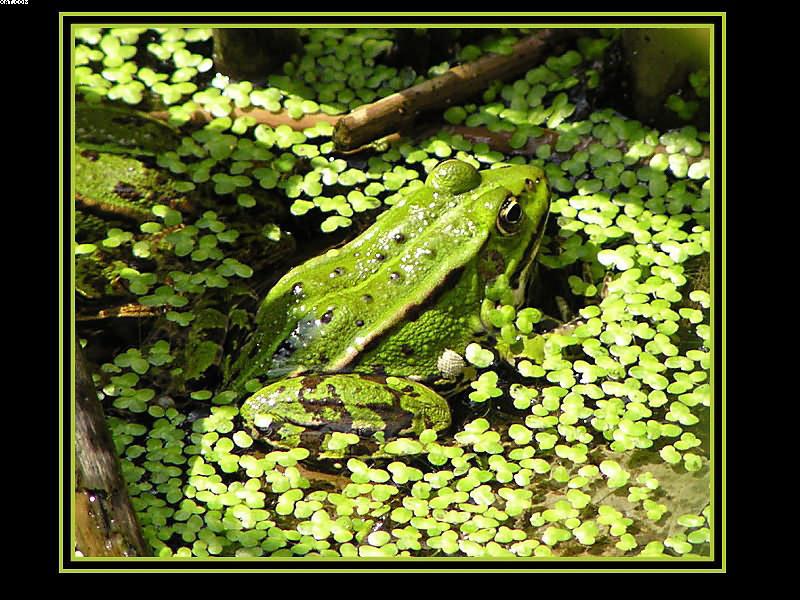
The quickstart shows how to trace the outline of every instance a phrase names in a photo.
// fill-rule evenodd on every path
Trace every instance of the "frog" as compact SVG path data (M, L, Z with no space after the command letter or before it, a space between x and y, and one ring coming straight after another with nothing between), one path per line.
M137 302L139 294L132 292L126 276L134 273L183 271L185 267L170 238L183 230L191 231L205 209L213 209L215 215L227 209L218 199L210 198L198 187L181 180L181 176L159 164L159 157L168 152L178 152L185 140L178 129L145 113L130 108L101 103L77 102L75 108L74 199L75 243L85 248L75 256L75 287L79 304L79 318L93 319L104 313L117 314L119 308L136 309L134 314L153 316L164 313L155 306L145 307ZM294 239L273 233L271 238L249 218L228 221L237 231L241 246L258 257L250 264L275 264L294 249ZM271 198L265 191L251 194L259 201L258 210L268 218L283 218L286 210L277 198ZM170 217L162 222L156 207L161 210L169 209ZM103 242L114 231L121 242Z
M253 334L232 366L228 387L244 399L239 412L247 429L254 437L277 449L303 447L321 457L350 454L378 456L389 440L430 430L441 432L452 425L448 399L476 377L476 370L464 359L467 346L492 334L487 312L495 306L487 291L503 288L507 304L522 305L546 225L550 204L550 189L542 168L531 164L510 164L479 170L467 161L448 159L433 166L422 185L410 191L353 240L292 268L271 288L257 310ZM254 393L250 383L255 378L260 387Z

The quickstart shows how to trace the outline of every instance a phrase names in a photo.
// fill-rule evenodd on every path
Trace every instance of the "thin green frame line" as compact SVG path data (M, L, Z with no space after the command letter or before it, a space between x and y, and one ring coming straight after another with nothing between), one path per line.
M466 17L470 16L491 17L524 17L623 16L656 17L695 17L724 16L726 11L694 11L684 12L658 11L650 12L638 11L556 12L551 11L535 12L528 11L490 12L455 12L451 11L418 13L412 12L390 12L329 11L312 13L284 12L262 12L256 11L228 12L210 11L201 13L180 11L131 12L121 11L111 12L65 11L58 14L66 16L101 16L114 15L137 16L191 16L196 17L219 16L233 17L250 16L270 16L317 17L321 16L328 17L337 16L380 17L384 18L382 22L389 22L392 17ZM680 24L656 23L656 27L680 26ZM620 25L642 28L640 24L630 24L624 23Z
M63 568L63 552L64 542L63 538L64 508L63 498L64 478L63 436L64 428L63 418L64 406L63 374L64 362L63 348L64 310L63 301L65 293L64 284L64 255L63 224L64 202L59 200L58 205L59 239L58 250L59 263L58 270L59 274L58 297L59 314L58 349L59 363L58 367L59 387L58 419L59 429L58 478L60 494L58 511L59 521L59 539L58 546L59 566ZM64 63L63 48L63 17L59 16L58 46L59 72L58 78L59 104L58 161L58 182L60 193L59 197L64 198L63 150L64 146L63 67ZM72 465L74 465L74 419L71 419L72 431L70 448ZM74 542L74 511L70 513L70 541ZM71 374L70 385L71 408L75 403L74 382ZM74 290L74 277L70 266L70 284L71 294ZM75 490L72 474L70 478L71 484L70 490ZM70 307L70 319L74 322L74 312ZM70 205L73 205L71 187L69 191ZM74 69L74 61L70 57L70 68ZM71 262L74 262L74 249L71 253ZM74 333L71 327L71 336L74 340ZM71 369L74 374L74 366L71 362Z
M710 328L712 365L718 352L721 373L715 373L715 369L709 368L710 387L713 399L716 384L719 379L720 402L722 421L720 434L720 457L715 457L713 467L717 468L717 460L722 459L722 467L720 471L720 502L722 510L721 520L712 503L713 516L715 524L720 527L721 545L726 548L727 505L726 501L727 447L727 434L725 424L725 418L727 414L726 393L726 306L727 296L725 292L726 282L726 238L725 221L723 217L719 234L721 241L721 272L716 274L713 257L710 263ZM727 38L726 17L723 12L720 35L721 41L720 71L719 75L721 87L720 109L722 135L726 143L726 77L727 67L726 56ZM721 205L725 211L726 187L726 168L727 152L723 152L720 164L720 176L719 187ZM712 135L710 147L710 174L713 175L717 157L717 135ZM721 347L715 347L715 314L719 310L721 325L720 339ZM715 110L714 102L715 86L711 84L710 106L711 124L712 132L715 122ZM711 185L711 215L713 220L717 199L715 192L716 185ZM710 61L710 82L715 83L715 61ZM716 227L711 227L712 250L716 236ZM711 436L712 446L716 429L712 418ZM726 555L723 551L721 564L724 572L726 565ZM720 288L722 292L722 301L717 309ZM712 56L716 58L714 54L714 44L711 45ZM712 493L714 489L714 480L712 476ZM718 276L721 285L716 285ZM716 403L712 401L712 410Z
M209 561L286 561L340 562L344 560L355 560L373 563L395 561L399 558L405 561L450 561L491 562L495 561L556 562L583 560L597 564L607 561L638 562L642 561L674 564L678 562L712 562L715 555L714 540L711 536L709 557L533 557L518 557L499 559L488 557L403 557L381 558L349 557L165 557L72 557L73 561L127 562L132 561L186 562ZM360 28L383 27L413 27L425 25L431 28L449 28L460 23L437 24L377 23L358 23L219 24L226 28L251 28L255 26L262 28L323 28L332 26ZM549 26L561 28L670 29L709 29L714 40L715 25L707 23L659 24L595 24L531 23L530 26ZM725 88L726 13L579 13L583 16L722 16L721 36L722 40L721 72L722 84L722 130L726 129ZM59 203L59 291L59 378L63 381L63 215L63 203ZM201 14L181 13L123 13L127 15L173 15L197 17L210 15L243 16L296 16L298 13L205 13ZM74 395L75 375L75 355L71 352L70 394L72 399L70 413L72 426L71 451L72 467L75 463L75 399ZM712 176L716 156L714 111L715 89L713 84L710 89L710 150L709 163ZM423 16L521 16L564 15L564 13L427 13ZM72 51L70 58L70 85L74 92L74 60L75 30L87 26L102 28L116 26L112 23L88 24L71 23ZM173 23L163 24L150 22L141 24L125 23L118 27L160 27L209 28L215 26L209 23L182 25ZM67 16L97 16L97 13L63 12L59 14L59 63L63 65L63 19ZM710 260L710 285L711 297L710 318L711 338L713 342L715 303L715 276L714 261ZM725 302L721 306L723 328L722 335L721 363L723 376L721 406L725 407L725 388L724 384L725 364L724 344ZM578 568L574 569L553 569L560 572L629 572L635 569ZM59 186L63 191L63 126L59 132ZM70 301L70 332L72 345L76 340L75 312L74 302ZM59 438L63 443L63 388L59 393ZM59 72L59 119L63 124L63 72ZM709 67L710 79L714 83L715 69L714 43L710 43ZM719 572L721 569L681 569L677 567L658 571L675 572ZM545 572L546 568L523 568L488 570L507 572ZM722 226L722 280L724 284L726 231ZM714 401L710 408L711 421L710 442L712 449L714 442ZM725 507L725 475L727 463L723 461L721 503ZM63 527L59 533L59 562L63 570ZM70 516L71 547L74 547L75 533L74 509ZM63 491L63 453L59 452L59 484ZM722 542L724 547L727 510L723 510L722 521L715 524L722 527ZM723 155L721 190L723 202L725 197L725 158ZM364 13L318 13L325 16L364 16ZM716 511L713 504L714 477L710 476L710 501L716 519ZM716 199L713 185L710 196L712 225ZM70 273L71 290L74 294L74 246ZM474 28L495 28L504 24L468 24ZM721 433L723 455L727 449L724 422ZM74 165L71 165L70 182L70 198L74 189ZM74 131L74 98L70 103L70 120ZM70 474L71 492L75 490L75 473L73 467ZM715 380L712 368L709 368L712 399ZM59 522L63 524L63 501L59 500ZM296 569L302 572L326 572L332 569ZM437 572L461 572L461 569L432 569ZM96 572L92 569L70 569L69 572ZM231 569L203 569L207 571L231 572ZM710 229L713 250L715 235L713 225ZM711 460L708 465L712 475L716 460ZM391 15L421 16L414 13L395 13ZM274 568L265 567L246 571L259 570L274 571ZM370 16L387 16L381 13L366 13ZM716 348L712 345L711 350L712 364ZM526 23L513 23L515 27L525 27ZM725 571L725 555L722 559L722 571ZM147 571L147 569L125 569L133 571ZM74 205L70 204L71 212L74 213ZM74 224L71 233L74 240ZM479 567L471 570L485 570ZM351 572L362 572L357 569ZM371 572L375 569L364 569ZM418 572L431 571L427 569Z
M448 29L457 26L469 25L470 29L493 29L504 24L474 24L466 21L462 23L456 22L445 24L420 22L412 24L406 23L376 22L368 25L346 22L312 23L297 22L236 24L207 22L199 23L188 22L184 24L179 23L135 22L116 23L110 21L102 23L88 23L84 24L72 23L72 27L115 28L139 28L143 27L154 28L220 28L235 29L272 28L321 29L330 28L362 28L366 29L374 27L389 28L411 28L424 27L432 29ZM515 27L532 27L568 29L639 29L646 28L669 29L706 29L714 26L708 23L661 24L647 24L652 27L644 27L640 24L616 25L612 24L574 23L551 23L539 21L514 23Z

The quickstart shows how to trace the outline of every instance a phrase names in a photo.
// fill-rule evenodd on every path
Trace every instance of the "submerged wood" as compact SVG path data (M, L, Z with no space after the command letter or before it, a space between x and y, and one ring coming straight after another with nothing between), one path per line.
M87 365L80 346L76 343L76 352L75 463L76 479L75 502L75 537L76 549L84 556L100 557L143 556L150 555L128 495L112 439Z
M486 143L490 149L506 154L529 157L535 157L539 148L543 146L550 146L551 152L556 153L555 147L560 136L559 132L551 129L542 128L539 137L530 137L523 146L516 148L511 146L512 134L507 132L494 132L485 127L473 127L458 125L448 125L441 129L455 135L460 135L474 143ZM580 151L586 150L593 144L602 144L601 140L591 135L586 135L579 138L575 146L566 151L557 153L564 156L570 156ZM652 153L641 158L640 162L647 165L655 154L668 154L666 145L661 144L652 147ZM708 144L703 144L702 152L696 156L686 156L688 165L710 157L710 148ZM624 153L628 151L630 145L621 139L614 147Z
M321 122L327 122L334 125L343 117L339 115L329 115L325 113L319 113L307 114L296 120L285 111L273 112L265 109L253 108L234 108L228 116L235 119L242 116L249 116L255 119L256 124L263 124L274 128L286 124L294 130L302 131L304 129L312 127ZM203 125L217 118L207 110L197 109L191 113L190 122L195 125ZM156 111L148 113L150 117L164 121L168 121L170 117L169 111Z
M402 135L396 132L370 143L348 151L340 151L340 154L347 155L385 150L389 145L404 141L416 143L440 132L446 132L456 136L460 136L474 144L485 143L491 150L514 156L523 156L527 158L537 157L537 150L543 146L549 146L552 153L564 158L571 156L577 152L588 149L593 143L602 144L601 140L591 135L581 136L573 147L566 151L557 152L555 148L560 136L558 131L541 127L541 134L536 137L530 136L524 145L518 148L511 145L512 134L504 131L493 131L483 126L452 125L436 126L427 125ZM647 165L655 154L663 153L667 154L666 146L659 144L652 148L652 153L639 159L640 164ZM710 157L710 146L704 143L702 152L696 156L687 156L688 165ZM620 140L615 147L625 154L630 147L624 140Z
M99 320L113 318L148 318L160 316L166 312L166 308L159 306L149 306L136 303L130 303L124 305L103 309L91 314L76 314L75 321L82 321Z
M140 207L127 204L117 204L100 199L92 198L83 194L76 192L74 197L76 208L86 210L106 219L122 219L142 223L152 220L152 213Z

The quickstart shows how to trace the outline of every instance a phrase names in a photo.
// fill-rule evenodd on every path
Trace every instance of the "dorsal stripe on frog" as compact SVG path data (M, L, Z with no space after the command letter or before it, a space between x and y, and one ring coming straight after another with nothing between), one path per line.
M495 213L484 210L447 210L449 204L430 217L431 205L436 206L431 193L417 196L415 201L404 206L411 215L428 211L429 218L411 219L426 226L414 236L404 227L404 242L398 243L391 240L396 232L383 233L383 238L392 242L400 250L392 255L387 252L379 268L366 269L361 266L333 277L319 266L335 258L340 266L343 253L363 252L378 230L368 230L346 247L333 251L290 272L267 296L258 317L259 321L268 323L276 338L287 339L301 322L291 317L291 306L301 306L306 294L296 295L297 286L317 288L315 305L299 312L315 318L316 327L305 327L291 352L284 353L277 364L269 365L262 373L275 369L270 375L303 373L308 367L302 350L311 343L318 354L311 357L316 370L332 372L343 369L370 343L378 338L415 307L430 300L430 291L443 285L449 274L471 260L486 241L494 227ZM390 305L374 306L361 302L372 288L397 285L397 293L387 295ZM479 198L486 203L490 191L498 207L509 191L494 185ZM436 259L435 253L427 254L430 248L447 247L448 263ZM455 231L466 242L455 248L449 243ZM330 346L344 349L336 352L327 352L325 337L337 341ZM470 196L455 196L453 202L464 201ZM352 264L362 265L362 256ZM387 281L375 281L375 277L385 277ZM320 355L324 355L326 361L319 361ZM363 328L356 325L357 321L364 324Z

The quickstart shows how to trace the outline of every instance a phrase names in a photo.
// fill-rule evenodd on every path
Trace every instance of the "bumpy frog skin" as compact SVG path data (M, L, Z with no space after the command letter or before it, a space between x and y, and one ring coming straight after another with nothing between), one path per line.
M463 161L449 160L434 167L423 186L414 190L377 219L376 223L347 245L312 259L288 272L270 291L258 311L256 331L234 367L233 390L241 390L251 377L274 382L247 399L241 412L252 430L270 443L283 448L304 444L303 431L354 433L378 438L448 427L450 419L446 401L423 383L437 388L450 387L459 370L452 360L463 354L467 345L484 335L491 327L480 318L487 287L506 286L517 304L521 303L549 210L549 190L541 168L517 164L479 172ZM386 376L391 382L389 395L376 393L374 385L387 385ZM353 375L317 375L347 372ZM404 388L403 381L416 382Z

